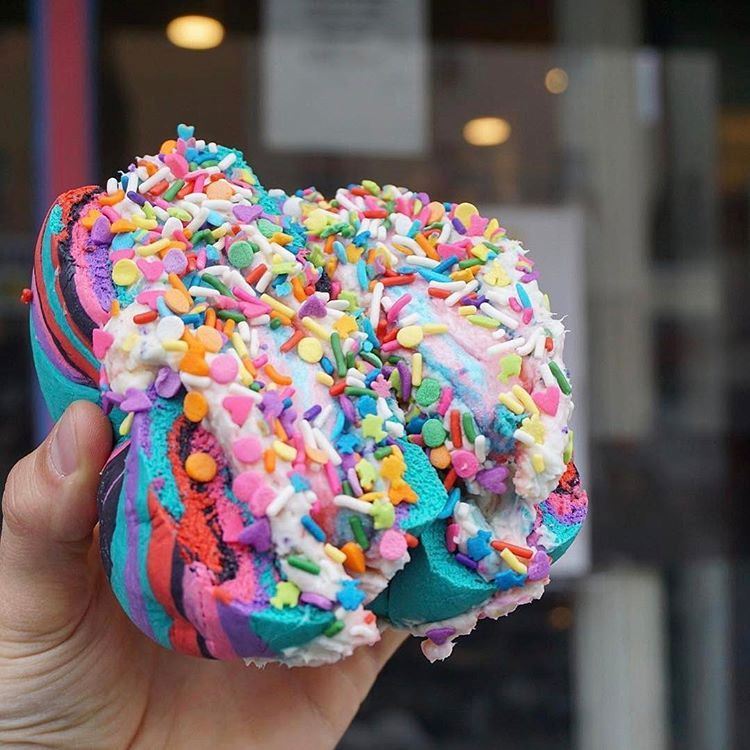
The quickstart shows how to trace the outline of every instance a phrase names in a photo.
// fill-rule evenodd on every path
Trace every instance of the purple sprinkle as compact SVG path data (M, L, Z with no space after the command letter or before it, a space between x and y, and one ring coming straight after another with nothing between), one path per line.
M233 207L232 211L237 220L242 223L248 223L258 218L263 212L262 206L256 205L252 206L242 205L238 205Z
M163 259L164 270L165 269L167 273L174 273L181 276L187 268L187 259L184 253L180 250L173 248L167 252Z
M322 318L326 317L327 311L325 303L316 295L312 295L302 304L298 311L297 315L300 320L305 317Z
M436 628L432 628L424 634L434 643L439 646L444 644L448 639L456 633L455 628L449 627L440 627Z
M459 552L455 555L455 559L460 563L469 568L476 570L479 564L471 558L464 554Z
M497 494L505 493L506 487L504 481L508 475L508 470L502 466L497 466L492 468L479 471L476 475L477 482L484 488Z
M110 230L111 225L109 220L106 216L102 215L96 219L91 230L90 238L95 244L104 245L109 244L112 239L112 234Z
M105 391L102 396L102 408L105 414L109 414L115 406L119 406L123 398L120 394L116 394L111 391Z
M466 227L464 225L458 218L453 218L451 221L456 231L463 235L467 233Z
M134 203L140 206L144 205L146 203L146 199L138 193L133 191L129 191L126 195L129 200Z
M310 421L314 420L322 411L322 407L319 405L315 405L303 413L303 417L305 420Z
M168 367L162 367L156 377L154 385L157 394L163 398L171 398L178 392L181 386L180 378L177 372Z
M533 558L528 566L527 575L528 580L533 581L544 579L548 576L550 568L550 559L546 552L538 549Z
M271 534L270 523L267 517L264 516L256 520L249 526L244 529L238 536L238 542L252 547L259 552L267 552L271 547Z
M263 396L260 408L269 424L274 419L280 416L284 409L284 405L283 400L277 392L273 391L266 391Z
M536 271L522 275L520 281L523 283L527 283L532 281L538 279L539 275L538 272Z
M300 600L303 603L311 605L323 610L331 610L334 604L327 598L321 595L310 592L301 593Z
M123 411L130 412L137 412L146 411L151 408L152 403L147 394L143 391L133 388L129 388L126 392L125 397L119 406Z
M353 424L357 422L357 414L351 400L346 395L341 395L339 398L339 403L346 419Z
M405 362L399 361L397 365L397 369L400 377L401 392L403 401L408 401L411 393L411 374Z

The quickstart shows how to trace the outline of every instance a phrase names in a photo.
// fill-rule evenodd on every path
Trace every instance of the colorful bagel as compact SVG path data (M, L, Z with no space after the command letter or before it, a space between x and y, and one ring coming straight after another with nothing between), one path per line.
M164 647L207 657L300 665L329 663L379 639L379 627L389 622L426 637L422 648L430 659L446 657L456 636L469 632L480 617L497 617L541 595L552 563L572 543L587 507L572 460L571 387L562 359L563 325L553 318L524 249L469 204L432 203L424 194L365 181L326 199L313 189L291 195L263 188L238 151L196 140L189 127L179 126L177 140L164 142L158 155L140 158L105 188L85 187L62 195L49 212L37 244L32 295L32 346L40 384L54 417L78 397L96 401L110 415L118 441L102 475L99 496L102 559L114 592L133 623Z

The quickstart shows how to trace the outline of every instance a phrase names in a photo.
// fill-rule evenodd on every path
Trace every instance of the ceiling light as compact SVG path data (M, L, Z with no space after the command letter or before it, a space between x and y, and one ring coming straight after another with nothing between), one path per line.
M565 69L555 67L549 70L545 76L545 86L548 91L553 94L562 94L568 87L569 79Z
M211 17L199 15L186 15L175 18L167 24L166 35L172 44L182 48L194 50L204 50L214 48L221 44L225 33L223 25L217 20Z
M499 145L506 142L509 138L511 134L511 127L507 120L497 117L481 117L470 120L463 127L463 137L470 144L476 146L492 146Z

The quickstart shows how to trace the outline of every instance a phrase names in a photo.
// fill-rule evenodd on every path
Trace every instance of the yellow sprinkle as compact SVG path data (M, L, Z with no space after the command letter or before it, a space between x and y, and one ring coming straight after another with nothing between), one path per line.
M532 465L536 473L542 473L545 469L545 462L543 456L540 454L534 454L531 459Z
M231 340L233 346L241 358L248 356L248 351L246 347L245 343L239 333L236 331L232 333Z
M114 283L120 286L130 286L140 277L141 273L134 261L127 258L122 258L115 263L112 269L111 275Z
M272 447L275 453L283 460L291 462L297 457L297 451L294 447L280 441L277 439L273 441Z
M180 352L188 352L188 346L187 342L179 340L164 340L162 344L163 349L167 351Z
M228 227L221 225L223 226L218 227L212 231L212 235L214 239L219 239L224 236L228 231Z
M406 348L414 348L422 342L424 335L422 327L417 325L409 325L400 329L397 334L397 340L400 345Z
M332 377L324 372L321 371L316 373L316 378L317 382L327 387L330 387L335 383Z
M505 406L511 411L516 414L521 414L524 410L523 405L517 401L514 397L507 393L502 393L499 397L499 402Z
M158 226L158 222L153 219L142 218L144 217L133 216L131 219L132 223L138 228L143 229L148 231L155 230Z
M473 204L464 202L455 207L454 215L467 229L470 227L471 217L479 214L478 209Z
M489 253L489 248L485 245L483 243L479 243L471 249L471 254L476 257L482 260L482 261L486 261Z
M90 230L93 226L96 221L102 214L97 209L92 209L80 220L82 225L86 228Z
M293 241L293 236L280 232L275 232L271 238L271 241L283 246L287 245Z
M411 369L412 375L412 385L418 386L422 383L423 360L421 353L415 353L412 357L412 365Z
M135 250L136 254L142 257L146 257L154 255L164 250L170 245L170 238L163 238L150 244L138 247Z
M487 226L484 232L484 237L491 240L493 236L499 228L498 220L494 218L489 221Z
M365 493L357 498L366 502L372 502L377 499L383 497L383 492L374 491L372 492Z
M353 264L357 262L362 254L362 250L356 246L350 243L346 249L346 253L348 262Z
M425 335L440 334L447 332L449 329L447 324L441 323L428 323L424 325L423 324L422 329Z
M329 543L324 544L324 550L327 556L332 560L337 563L342 564L346 559L346 555L341 550Z
M548 294L544 293L542 300L542 304L545 309L549 311L550 309L550 303Z
M122 436L129 434L133 422L134 416L134 412L129 412L124 419L121 424L119 428L119 434Z
M330 339L330 333L312 318L308 316L302 319L302 325L321 339L328 340Z
M471 315L476 313L477 311L476 307L469 305L462 305L464 306L459 306L458 311L460 315L465 316Z
M305 337L299 341L297 349L298 354L303 361L314 364L320 361L323 356L323 349L321 343L317 338L309 337Z
M282 314L292 319L296 314L294 310L268 294L265 293L261 295L260 299L269 305L273 309Z
M512 389L512 392L516 399L526 408L524 409L532 414L539 414L539 409L527 391L521 385L515 384Z
M469 268L454 272L450 274L451 279L455 281L463 281L470 282L473 278L473 274L470 268Z
M520 574L527 574L527 566L521 562L513 552L509 548L505 548L500 552L500 556L513 571Z
M130 352L134 348L137 343L139 339L139 335L137 333L133 332L124 339L121 345L121 349L126 352Z

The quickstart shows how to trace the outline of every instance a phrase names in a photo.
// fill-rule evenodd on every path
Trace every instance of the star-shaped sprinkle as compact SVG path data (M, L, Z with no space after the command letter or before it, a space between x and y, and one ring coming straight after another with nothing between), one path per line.
M294 582L286 581L282 581L277 583L275 595L270 600L271 605L277 609L282 609L286 606L293 607L297 606L300 594L300 590Z
M395 521L395 509L393 504L387 500L380 498L373 502L370 512L373 519L374 528L377 530L387 529L392 527Z
M545 429L538 415L533 415L524 420L521 425L521 429L533 436L537 444L543 444L545 436Z
M376 377L370 385L370 388L377 393L379 397L385 398L389 397L391 391L391 387L387 380L381 374Z
M520 375L522 363L522 360L520 356L516 354L508 354L500 360L500 371L498 378L504 382L506 382L510 377L514 377Z
M358 587L358 581L353 580L342 581L342 587L337 593L337 600L345 610L351 611L357 609L360 604L364 601L365 597L364 592L360 591Z
M340 336L344 339L348 337L350 333L352 333L358 330L356 320L351 316L345 315L336 320L333 326L335 330L339 332Z
M367 460L363 458L356 465L356 470L360 483L364 489L370 489L374 483L377 475L373 466Z
M492 537L491 532L484 530L479 530L476 535L470 538L467 542L467 553L472 559L479 561L491 553L492 549L489 543Z
M363 436L373 438L378 442L386 437L387 433L382 429L383 423L383 419L375 414L368 414L362 421L361 429Z
M340 453L349 455L356 451L360 442L357 436L351 433L340 435L336 442L336 447Z
M494 581L497 588L501 591L505 591L513 588L522 586L526 578L526 575L510 570L504 570L496 575Z

